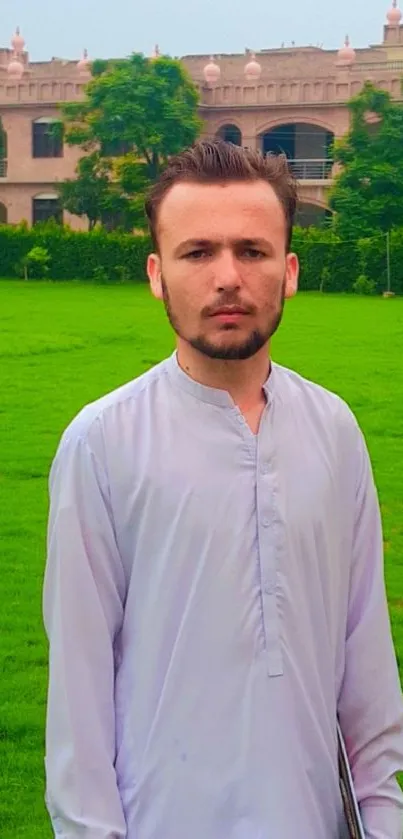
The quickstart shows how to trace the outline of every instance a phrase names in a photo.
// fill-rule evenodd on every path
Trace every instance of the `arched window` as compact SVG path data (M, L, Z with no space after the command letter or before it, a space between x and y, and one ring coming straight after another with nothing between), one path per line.
M32 122L32 154L33 158L54 158L63 156L63 127L61 121L51 117L42 117Z
M260 135L261 141L261 147L264 154L285 154L290 162L290 166L296 178L300 180L318 180L329 179L332 173L333 163L332 157L334 136L331 131L310 123L285 123L274 127L270 130Z
M236 126L232 124L228 124L221 127L217 133L217 137L221 138L226 142L231 143L238 146L242 146L242 135L240 129Z
M53 219L59 224L63 224L63 212L59 197L56 193L42 193L35 196L32 201L32 221L33 225Z

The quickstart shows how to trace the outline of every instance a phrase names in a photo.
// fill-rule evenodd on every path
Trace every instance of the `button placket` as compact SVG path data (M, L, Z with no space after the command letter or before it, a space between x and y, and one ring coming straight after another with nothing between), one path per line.
M270 439L267 433L259 437L257 464L257 505L259 561L261 580L263 627L266 646L268 676L280 676L283 672L282 654L280 642L279 621L277 599L277 565L279 554L279 546L278 542L280 535L276 501L275 468L273 454L268 449L267 440Z

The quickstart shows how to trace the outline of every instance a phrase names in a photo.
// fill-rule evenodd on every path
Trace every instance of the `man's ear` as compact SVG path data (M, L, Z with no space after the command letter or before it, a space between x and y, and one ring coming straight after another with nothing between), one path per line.
M158 254L153 253L148 256L147 263L147 273L149 280L152 293L155 298L159 300L163 300L163 295L161 277L162 279L161 264L161 260Z
M298 289L299 267L299 261L297 255L294 253L289 253L286 257L286 277L285 296L288 300L296 295Z

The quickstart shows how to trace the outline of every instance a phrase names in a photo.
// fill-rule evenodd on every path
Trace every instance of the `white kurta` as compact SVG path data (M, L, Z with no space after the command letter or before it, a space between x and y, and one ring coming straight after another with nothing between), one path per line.
M341 839L346 832L338 783L336 717L340 715L368 839L401 839L402 797L394 777L403 767L402 700L385 599L380 514L366 447L353 415L341 399L275 363L265 387L267 403L258 435L254 437L228 393L197 384L180 369L174 355L144 375L83 409L66 430L51 469L47 565L44 589L44 617L50 644L50 671L46 746L47 802L56 835L65 839L314 839Z

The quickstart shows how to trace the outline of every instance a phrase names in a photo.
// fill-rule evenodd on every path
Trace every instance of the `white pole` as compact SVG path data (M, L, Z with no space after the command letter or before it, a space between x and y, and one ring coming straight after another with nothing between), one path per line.
M387 291L389 295L391 291L391 276L390 253L390 234L389 230L386 234L387 261Z

